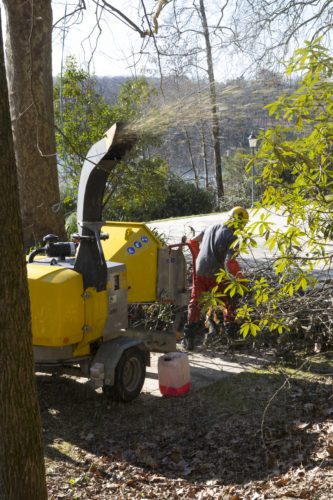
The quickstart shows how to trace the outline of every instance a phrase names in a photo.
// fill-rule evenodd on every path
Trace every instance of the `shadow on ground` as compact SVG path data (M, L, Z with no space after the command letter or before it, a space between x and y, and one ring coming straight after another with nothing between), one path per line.
M271 371L248 372L235 375L203 389L175 398L162 398L142 393L136 401L127 404L111 402L102 394L72 378L61 376L38 375L37 379L44 435L46 457L51 460L80 465L82 469L88 468L95 457L102 457L107 466L101 473L106 480L111 476L112 465L127 464L138 466L144 470L172 478L184 478L189 481L207 481L213 479L222 481L224 485L266 479L269 474L285 473L290 467L312 466L330 467L331 461L318 455L320 425L333 415L332 388L325 363L322 368L316 363L316 371L319 375L301 372L296 373L287 370L282 373Z

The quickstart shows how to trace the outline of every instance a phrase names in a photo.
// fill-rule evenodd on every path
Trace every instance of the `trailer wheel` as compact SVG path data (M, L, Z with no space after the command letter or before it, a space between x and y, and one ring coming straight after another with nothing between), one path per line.
M146 367L143 354L140 349L134 347L126 350L122 355L117 365L115 372L115 382L113 386L104 386L103 390L107 397L109 397L114 400L128 402L133 400L140 394L146 375Z

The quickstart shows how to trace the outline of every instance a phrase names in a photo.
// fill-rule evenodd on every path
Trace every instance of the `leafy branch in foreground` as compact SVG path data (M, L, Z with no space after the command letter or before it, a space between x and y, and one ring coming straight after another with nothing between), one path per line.
M261 174L256 182L261 185L263 192L262 200L256 203L256 212L260 220L248 226L239 236L240 251L246 254L256 247L256 240L259 236L265 240L265 245L271 254L267 269L257 266L248 285L251 289L251 294L238 309L237 317L242 323L241 332L245 337L249 332L254 335L264 330L281 332L291 330L296 312L299 318L311 315L312 304L316 304L316 316L325 318L320 327L332 335L333 325L326 313L332 310L332 286L328 286L333 256L333 218L332 214L333 202L331 193L333 185L333 123L332 119L333 103L333 60L326 49L320 45L320 39L312 43L307 42L305 47L296 51L287 68L287 75L301 75L297 90L292 95L283 95L275 102L267 106L270 114L276 118L278 124L261 134L259 150L246 166L249 172L254 162ZM277 227L270 219L271 214L283 216L286 223Z

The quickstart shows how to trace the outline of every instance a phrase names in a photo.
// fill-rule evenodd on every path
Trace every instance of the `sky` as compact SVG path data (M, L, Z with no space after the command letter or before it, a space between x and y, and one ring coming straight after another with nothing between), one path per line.
M96 26L95 3L91 0L85 0L86 10L81 14L64 22L64 13L71 14L80 0L52 0L53 20L55 27L53 31L53 74L58 75L67 56L74 55L80 66L100 76L133 76L143 69L147 77L152 75L143 57L134 69L134 64L138 59L137 55L146 39L142 39L138 33L112 14L108 14L100 20L101 31L100 36ZM251 67L250 60L234 54L219 51L214 66L215 76L218 81L224 81L238 77L247 68ZM110 0L110 4L117 8L134 21L139 23L138 7L143 4L141 0ZM220 12L217 6L225 3L221 0L205 0L206 9L209 15L214 22L218 19ZM173 12L173 2L169 2L163 9L159 19L161 24L167 24ZM153 11L157 4L157 0L145 0L148 16ZM179 0L177 4L182 6L185 12L187 5L192 8L192 0ZM150 54L154 54L155 50L151 40L149 48ZM229 25L227 16L223 23ZM156 65L154 76L158 76ZM164 74L168 70L163 66ZM201 66L206 66L204 59Z
M86 67L89 63L89 71L100 76L116 76L120 75L133 76L142 69L148 77L150 68L146 65L146 58L141 58L135 69L133 63L138 57L133 55L139 51L148 38L142 39L139 34L114 16L109 14L100 20L101 32L96 49L94 45L98 32L96 28L96 17L93 2L86 1L86 9L74 25L70 20L64 24L61 20L66 12L71 12L79 0L52 0L53 16L53 21L56 25L53 34L53 75L60 74L62 63L68 55L75 55L80 65ZM224 60L217 59L215 66L216 80L224 80L233 72L232 78L239 75L240 62L230 61L226 55ZM134 22L139 23L138 9L141 4L140 0L113 0L109 2L121 11ZM206 0L207 13L216 19L220 16L216 0ZM173 13L172 2L163 8L159 18L160 23L168 24L168 19ZM156 8L157 0L145 0L147 12L150 13ZM184 8L187 3L192 7L192 0L182 0L181 4ZM149 47L150 53L156 53L152 41ZM91 61L91 55L94 50L94 55ZM155 74L158 74L154 66Z
M147 66L146 59L142 58L138 61L138 53L148 38L142 39L139 34L113 15L109 14L100 21L101 32L99 36L96 27L96 18L94 1L85 0L86 8L82 13L64 21L65 12L70 15L75 9L80 0L52 0L53 22L54 26L53 33L53 51L52 55L53 75L59 75L67 55L75 56L80 66L99 76L134 76L143 70L146 76L152 76L152 69ZM141 0L110 0L111 5L117 8L135 22L139 23L138 7L142 4ZM159 18L161 23L168 23L168 17L172 15L172 1L170 4L165 6ZM221 74L218 63L215 68L216 72L216 78L221 80L225 79L225 69L229 63L226 59L219 65L224 69ZM5 41L6 33L5 13L1 0L0 5L2 16L2 26L3 38ZM149 15L156 6L156 0L144 0ZM213 14L216 7L216 0L206 0L206 4L212 9ZM156 53L152 43L149 48L150 54ZM188 2L192 5L192 0L181 0L181 6ZM154 76L159 76L155 65L154 67ZM138 63L134 69L134 61ZM98 38L98 45L94 45Z
M125 76L132 77L143 71L146 76L159 76L157 65L149 67L147 63L147 58L138 56L139 51L146 42L147 38L141 38L139 33L131 28L114 15L108 14L100 19L100 34L96 25L95 3L91 0L85 0L86 9L64 21L65 12L68 17L75 9L80 0L52 0L53 20L53 52L52 57L53 75L59 75L68 55L75 56L80 66L93 74L100 76ZM224 81L228 79L237 78L249 64L248 60L237 59L226 52L220 52L214 64L215 77L217 81ZM141 0L110 0L110 4L118 9L136 23L140 23L139 6L143 6ZM218 19L220 14L218 7L224 1L210 0L205 0L207 14L214 20ZM166 26L173 13L173 1L163 8L158 21ZM149 20L157 4L157 0L145 0ZM186 5L193 10L192 0L179 0L177 5L181 5L186 12ZM149 47L143 47L152 55L157 55L152 40L150 40ZM5 37L5 28L4 13L2 8L3 16L2 22L4 39ZM198 65L206 66L206 60L201 60ZM163 71L164 76L168 73L165 65ZM167 61L164 57L163 65Z
M84 13L83 18L79 17L75 25L69 20L65 25L62 21L56 25L53 35L53 74L60 74L62 61L69 55L74 55L80 64L89 66L90 71L99 75L116 76L120 75L133 76L134 74L132 54L139 49L142 42L141 36L114 16L108 14L108 21L102 19L100 24L102 31L99 37L97 49L94 45L98 34L94 9L91 3L86 2L87 9ZM52 0L53 23L64 17L65 10L67 9L67 14L72 11L77 2L68 0ZM135 1L117 0L112 0L112 5L122 11L130 18L134 20L138 19L137 12L134 7ZM91 55L94 50L94 55L91 61Z
M96 28L96 18L93 3L86 0L86 9L83 16L75 16L75 24L72 19L64 24L63 19L65 11L69 14L73 11L79 0L52 0L53 22L56 26L53 31L53 47L52 62L54 75L60 74L62 62L69 55L73 55L77 58L78 62L86 67L89 63L89 70L97 75L120 76L134 76L132 53L138 50L142 42L139 34L128 27L114 16L108 14L108 22L101 20L102 33L99 38L97 50L94 46L98 32ZM139 0L112 0L111 4L123 12L130 18L138 20L137 5ZM6 36L6 25L4 8L0 0L0 5L2 17L2 32L4 41ZM92 52L94 52L93 60L90 60Z

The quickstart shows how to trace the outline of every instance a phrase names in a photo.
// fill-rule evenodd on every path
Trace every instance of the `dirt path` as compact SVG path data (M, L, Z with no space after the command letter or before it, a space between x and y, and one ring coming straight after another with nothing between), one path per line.
M203 351L197 350L194 352L187 353L190 369L190 377L191 391L195 391L234 374L238 374L244 371L263 366L273 360L273 356L266 354L249 354L243 353L224 354L212 351L211 349ZM145 394L149 394L160 397L161 395L159 388L158 377L158 358L162 355L157 353L151 353L151 366L147 368L147 373L145 382L142 392Z

